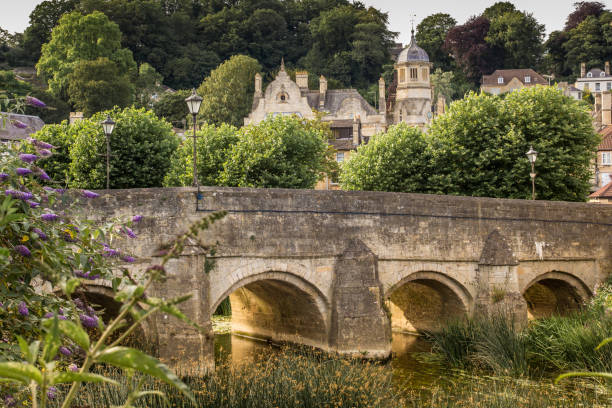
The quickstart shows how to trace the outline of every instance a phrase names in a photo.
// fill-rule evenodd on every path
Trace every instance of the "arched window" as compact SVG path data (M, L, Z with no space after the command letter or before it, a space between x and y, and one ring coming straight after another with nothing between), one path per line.
M587 77L590 78L594 77L593 76L592 72L588 72L590 73L587 73Z
M289 95L285 92L280 92L277 96L277 102L280 103L288 103L289 97Z

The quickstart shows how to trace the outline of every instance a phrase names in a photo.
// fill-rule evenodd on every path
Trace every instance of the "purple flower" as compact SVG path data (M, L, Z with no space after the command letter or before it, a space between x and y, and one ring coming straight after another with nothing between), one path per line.
M131 256L126 255L126 256L121 257L121 260L125 261L123 262L131 263L135 262L135 258Z
M78 366L75 364L73 363L68 366L68 367L70 371L74 372L78 372L79 370Z
M21 153L23 154L19 154L19 158L24 162L28 163L32 163L38 159L38 156L37 156L33 154Z
M73 302L78 309L84 310L85 308L84 302L81 299L77 298L76 300L75 298Z
M0 174L0 181L2 181L2 182L9 178L9 174L2 172Z
M50 150L46 149L39 149L38 152L39 153L41 157L48 157L52 156L53 153Z
M99 197L99 194L96 193L88 190L83 190L82 193L83 196L91 199Z
M41 204L30 200L27 200L27 202L30 207L31 208L35 208L39 206Z
M60 316L57 316L59 320L66 320L68 319L64 316L62 315L58 315Z
M23 316L27 316L29 315L29 311L27 306L25 302L23 301L19 303L18 308L18 312Z
M28 257L31 256L31 252L30 251L26 246L22 245L18 245L14 247L14 249L15 251L24 257Z
M68 348L64 346L60 346L58 350L59 350L60 353L66 356L70 356L72 353Z
M47 240L47 236L43 231L38 228L33 228L32 231L38 235L39 239L45 241Z
M28 125L18 120L13 120L12 123L13 126L20 129L25 129L29 126Z
M54 400L56 397L57 392L57 388L52 386L50 387L49 387L46 394L48 399L50 400Z
M84 314L80 314L82 315L79 315L80 320L83 326L89 328L94 328L98 327L98 317L96 316L89 316Z
M51 318L55 315L51 312L47 312L44 316L44 318Z
M41 169L40 168L37 174L41 180L47 181L52 179L50 177L44 170Z
M116 250L108 247L103 248L103 252L102 256L107 257L116 257L120 255L119 251Z
M19 176L24 176L32 173L32 170L31 170L27 168L18 168L17 167L16 172Z
M38 99L34 97L30 96L26 96L26 103L31 106L41 108L45 108L47 105L45 103Z
M41 217L44 221L54 221L58 219L59 218L56 214L48 213L44 213L46 214L42 214Z
M8 408L10 408L15 407L17 402L13 396L9 394L7 394L4 399L5 406Z
M32 194L28 192L16 191L17 190L7 189L9 190L5 190L5 195L9 195L16 199L27 200L34 198Z
M39 148L46 149L52 149L56 147L52 145L43 141L40 141L36 139L29 139L30 143L35 146Z
M84 272L80 270L75 270L74 272L75 276L82 278L91 280L95 280L100 278L100 274L91 275L91 273L90 271L86 272Z
M131 238L135 238L137 237L135 233L129 228L127 227L123 227L123 231L127 236Z
M143 217L142 215L136 215L132 218L132 222L137 223L141 221Z

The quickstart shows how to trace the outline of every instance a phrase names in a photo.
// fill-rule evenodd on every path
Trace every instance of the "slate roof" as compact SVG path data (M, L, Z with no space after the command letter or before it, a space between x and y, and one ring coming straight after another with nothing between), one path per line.
M592 74L592 77L587 77L587 76L579 78L578 77L578 81L582 80L583 81L592 81L598 79L608 79L612 78L612 75L605 75L604 71L598 68L594 68L590 70L589 70L586 75L591 74ZM600 74L604 73L604 75L603 76Z
M612 198L612 182L609 183L590 195L589 194L589 198Z
M363 109L367 112L368 115L376 115L378 113L359 93L356 89L335 89L333 90L328 90L326 93L325 101L323 110L333 115L337 113L341 106L343 101L348 98L355 98L359 100ZM319 104L320 100L320 93L317 91L306 91L301 94L306 97L309 105L312 109L320 110Z
M608 125L599 132L602 138L602 142L600 144L598 148L599 151L606 150L612 150L612 125Z
M418 46L413 32L410 44L398 55L397 63L418 61L421 62L429 62L429 57L426 51Z
M490 75L484 75L482 81L482 85L486 85L495 86L508 84L513 78L517 78L521 83L525 84L524 80L526 76L530 76L531 78L529 85L548 85L548 81L535 71L532 69L510 69L506 70L496 70ZM498 81L499 76L504 78L504 83L499 85Z

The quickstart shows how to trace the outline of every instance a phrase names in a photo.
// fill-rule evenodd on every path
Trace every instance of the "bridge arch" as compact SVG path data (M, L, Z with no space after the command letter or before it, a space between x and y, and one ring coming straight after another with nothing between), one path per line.
M418 332L438 330L446 321L465 317L472 313L473 303L472 297L466 288L461 283L445 274L437 271L420 271L408 275L388 289L385 295L386 304L390 308L392 329L398 331Z
M300 276L288 272L276 271L267 271L245 277L234 283L219 296L211 305L209 312L211 316L223 300L229 296L232 310L232 332L244 334L273 341L298 343L326 349L328 345L329 319L329 304L326 297L317 287Z
M540 275L533 279L520 290L527 304L528 310L528 315L530 319L545 317L555 314L565 315L579 309L592 295L592 293L586 284L579 278L573 274L561 271L551 271Z

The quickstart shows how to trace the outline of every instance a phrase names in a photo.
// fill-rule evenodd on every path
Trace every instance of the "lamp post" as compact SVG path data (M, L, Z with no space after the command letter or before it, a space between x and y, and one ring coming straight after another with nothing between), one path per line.
M106 119L100 123L102 125L106 138L106 189L109 190L110 170L110 137L114 129L116 123L115 123L108 114Z
M189 110L193 117L193 186L198 187L197 168L197 164L196 135L196 125L197 115L200 109L201 104L203 100L197 93L193 88L192 95L185 99Z
M535 170L535 163L537 158L538 152L534 150L532 146L530 146L530 149L526 154L528 158L531 165L531 171L530 175L532 182L532 200L535 200L535 179L536 175Z

